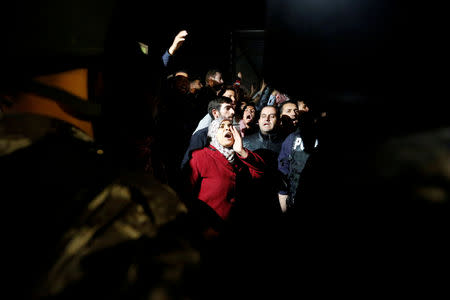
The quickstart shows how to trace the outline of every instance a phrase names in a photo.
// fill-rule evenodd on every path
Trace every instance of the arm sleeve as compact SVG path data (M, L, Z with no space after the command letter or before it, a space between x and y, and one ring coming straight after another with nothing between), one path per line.
M189 171L190 169L189 176L189 182L191 185L193 191L193 187L195 187L200 177L200 175L198 165L198 160L195 158L194 158L189 161Z
M264 90L261 96L260 100L258 104L257 111L261 111L264 106L266 106L270 97L271 91L272 93L272 87L271 89L268 85Z
M280 171L282 178L285 182L286 183L287 177L290 171L289 158L291 150L292 140L293 135L289 135L282 144L282 145L278 158L278 170ZM279 191L279 193L284 195L288 192L283 189ZM286 186L286 184L285 185L282 186Z
M265 161L263 160L261 156L247 149L248 155L245 159L240 156L236 154L239 159L249 168L252 178L259 178L263 176L266 165Z
M168 64L171 56L168 51L169 50L166 50L162 57L163 62L165 67L167 67Z
M262 94L262 91L260 90L256 92L252 97L253 100L257 99L258 96L259 98Z

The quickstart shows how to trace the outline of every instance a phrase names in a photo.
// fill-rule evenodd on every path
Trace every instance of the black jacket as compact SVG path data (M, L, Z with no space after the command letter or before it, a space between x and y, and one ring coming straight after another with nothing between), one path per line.
M205 147L209 144L208 135L208 127L206 127L199 130L192 135L190 141L189 145L186 151L182 160L180 168L182 169L186 166L189 161L191 157L191 155L194 150L201 149Z
M273 151L279 154L283 140L280 135L276 132L268 134L263 134L259 131L255 133L250 135L243 138L243 146L248 149L252 151L259 149L265 149Z

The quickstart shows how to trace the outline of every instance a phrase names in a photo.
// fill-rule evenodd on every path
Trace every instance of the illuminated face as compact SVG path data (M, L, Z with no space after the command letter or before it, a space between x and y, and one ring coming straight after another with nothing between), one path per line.
M234 106L233 108L232 104L226 103L222 103L220 109L219 113L221 117L222 117L226 119L233 119L235 113Z
M232 132L231 133L232 123L228 120L224 120L219 126L216 137L220 145L227 148L232 147L234 143L234 138Z
M261 111L259 120L258 121L259 127L261 132L264 134L271 132L275 127L277 123L277 112L275 107L264 107Z
M197 79L191 82L190 83L190 91L191 93L195 93L203 87L203 85L199 79Z
M299 112L296 104L292 103L285 103L282 108L281 115L287 115L292 121L295 126L298 122L298 118Z
M247 124L253 121L255 117L256 113L255 107L250 105L248 106L247 106L243 113L243 119L245 124Z
M222 78L222 74L220 72L216 72L214 76L209 77L209 85L212 87L217 87L217 88L221 87L224 82Z
M223 94L224 97L227 97L231 99L232 101L232 105L234 109L236 105L235 92L234 90L226 90Z
M224 82L222 78L222 74L220 72L216 72L213 78L212 79L217 82L219 83L223 83Z
M303 100L301 100L297 101L297 103L299 112L307 112L309 111L309 107L307 105Z

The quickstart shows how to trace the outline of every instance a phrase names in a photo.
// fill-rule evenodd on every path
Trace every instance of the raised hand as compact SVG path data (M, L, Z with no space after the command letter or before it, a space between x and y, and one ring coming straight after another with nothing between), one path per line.
M238 129L237 129L233 126L231 126L231 133L233 134L234 142L233 146L233 150L241 156L241 157L246 158L248 155L247 151L244 147L243 149L243 142L242 137Z
M251 85L250 91L250 95L252 95L253 96L255 92L255 89L253 83Z
M186 30L182 30L176 35L171 46L170 47L168 51L170 55L174 55L174 54L181 46L185 40L188 34Z
M264 79L262 79L261 88L260 90L262 91L266 88L267 84Z

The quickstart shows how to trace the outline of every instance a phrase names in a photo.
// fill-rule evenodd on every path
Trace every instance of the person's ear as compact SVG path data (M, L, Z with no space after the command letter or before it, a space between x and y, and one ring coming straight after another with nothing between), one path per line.
M212 109L212 113L215 119L217 119L220 115L219 111L216 109Z

